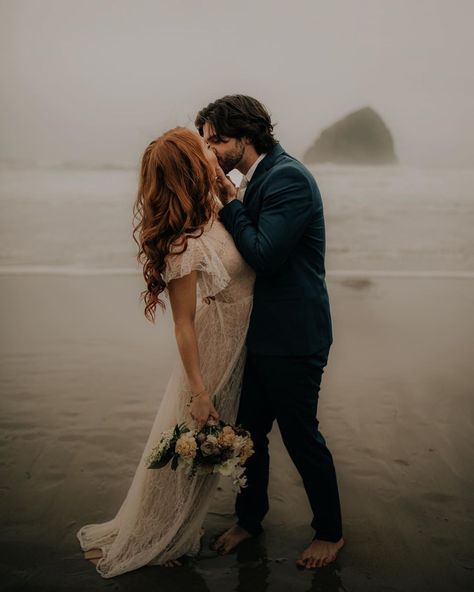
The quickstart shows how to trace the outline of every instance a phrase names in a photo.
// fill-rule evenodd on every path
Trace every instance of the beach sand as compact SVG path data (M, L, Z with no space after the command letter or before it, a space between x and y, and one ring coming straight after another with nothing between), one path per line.
M312 537L310 509L300 479L283 446L276 425L271 436L271 508L264 522L265 534L242 545L238 552L221 558L208 548L211 537L233 522L233 495L228 482L222 478L207 518L201 558L181 568L146 567L110 580L102 579L91 562L84 560L75 533L84 524L112 519L123 500L144 445L177 352L169 314L154 326L144 319L138 296L143 284L140 276L109 276L4 275L0 277L3 302L1 309L1 502L0 558L3 590L34 591L148 590L171 591L281 591L463 591L474 590L474 512L473 427L474 279L358 278L328 278L334 325L334 342L322 384L319 406L320 428L335 458L340 490L346 545L333 565L315 571L299 571L293 562Z

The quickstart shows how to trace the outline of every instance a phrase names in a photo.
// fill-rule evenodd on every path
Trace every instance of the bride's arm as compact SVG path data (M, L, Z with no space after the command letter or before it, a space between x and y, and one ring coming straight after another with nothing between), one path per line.
M175 328L175 336L180 355L187 375L190 389L193 394L203 393L197 397L193 398L190 410L191 415L199 425L204 424L211 414L217 419L218 415L213 405L201 374L199 352L195 328L197 272L193 271L189 274L172 280L167 284Z

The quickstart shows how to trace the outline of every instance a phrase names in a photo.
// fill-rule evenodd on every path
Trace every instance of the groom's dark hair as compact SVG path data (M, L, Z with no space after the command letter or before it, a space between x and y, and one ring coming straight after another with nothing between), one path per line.
M245 137L249 138L259 154L270 151L278 142L273 136L274 125L265 106L256 99L245 95L236 94L225 96L211 103L200 111L196 117L195 126L203 137L203 126L207 121L213 128L217 138L224 137L240 138Z

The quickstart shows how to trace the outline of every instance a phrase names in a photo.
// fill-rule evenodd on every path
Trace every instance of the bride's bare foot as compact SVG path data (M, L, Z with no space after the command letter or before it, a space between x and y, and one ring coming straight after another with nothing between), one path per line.
M243 541L253 536L247 531L236 524L235 524L220 536L211 547L214 550L221 554L226 554L233 550L238 545Z
M180 566L183 564L178 560L170 560L160 565L167 567L175 567ZM199 532L201 539L205 532L204 528L200 528L200 534Z
M345 542L342 537L339 541L333 542L315 539L303 552L300 558L295 563L300 567L310 569L318 567L324 567L335 560L338 552L343 546Z
M96 566L98 562L101 557L102 557L102 553L101 549L90 549L84 553L84 558L91 561Z
M162 564L161 565L165 567L175 567L180 566L182 565L179 560L170 560Z
M101 557L102 557L102 553L101 549L95 548L97 549L91 549L85 552L84 553L84 558L90 561L96 566L98 562ZM179 560L170 560L161 565L163 565L166 567L174 567L183 565ZM200 530L200 538L204 535L205 531L202 527Z

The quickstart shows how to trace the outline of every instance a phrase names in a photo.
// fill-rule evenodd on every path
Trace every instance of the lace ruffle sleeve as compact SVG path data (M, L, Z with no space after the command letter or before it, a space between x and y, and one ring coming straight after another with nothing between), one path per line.
M170 253L166 259L166 266L162 276L167 285L172 280L190 274L193 270L198 272L197 280L200 297L214 296L221 291L226 288L230 281L230 277L219 256L205 238L206 237L202 236L197 238L188 237L187 242L187 249L182 253Z

